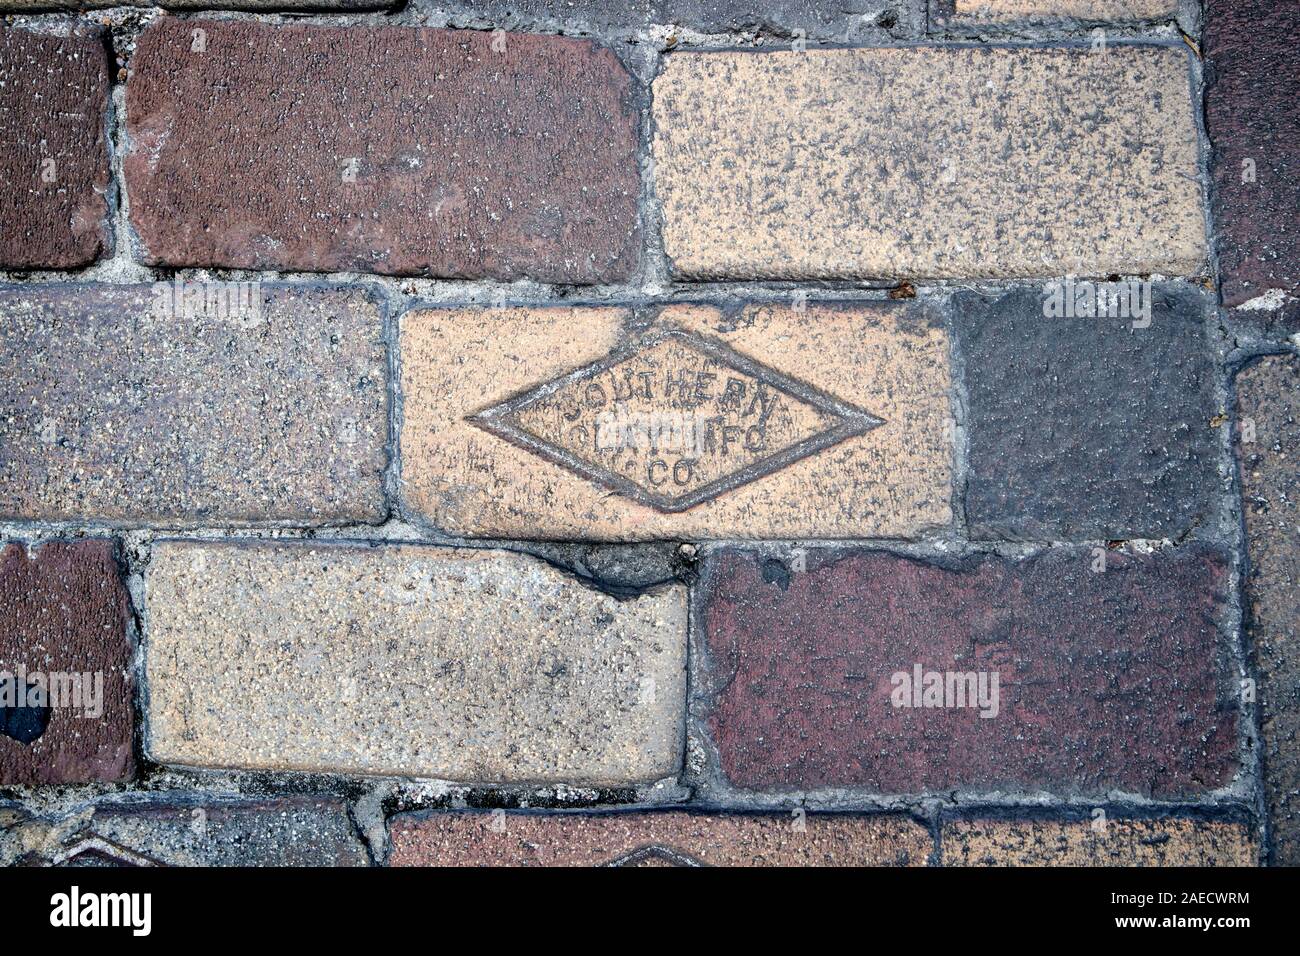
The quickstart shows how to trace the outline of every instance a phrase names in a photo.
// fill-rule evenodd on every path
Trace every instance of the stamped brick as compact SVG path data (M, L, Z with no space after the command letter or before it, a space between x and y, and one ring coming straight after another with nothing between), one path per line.
M78 27L58 36L0 26L0 169L0 269L72 268L92 263L109 244L108 213L109 164L107 139L109 82L105 38L99 30Z
M1300 866L1300 644L1300 475L1300 358L1293 356L1266 357L1239 373L1236 380L1238 424L1237 439L1249 557L1246 591L1249 603L1249 632L1259 679L1258 701L1264 747L1264 783L1269 805L1275 863Z
M439 812L399 815L390 821L391 848L389 866L838 866L925 865L933 849L928 829L905 817L834 814L730 814L658 811L654 812L564 813L485 813Z
M936 48L670 53L654 86L656 188L664 213L664 245L677 273L688 278L938 278L1132 274L1198 275L1204 270L1206 243L1187 49L1115 45L1097 56L1084 49Z
M255 801L242 800L178 804L156 802L104 804L70 818L51 820L25 816L13 822L0 837L0 865L114 866L367 866L370 858L349 817L346 804L340 800L290 797Z
M162 18L144 31L131 62L126 109L131 150L124 162L132 217L150 264L361 272L465 278L526 276L547 281L584 283L626 280L636 269L638 244L638 108L631 78L612 53L587 41L560 37L393 27L330 27ZM193 30L203 30L203 51L194 51Z
M1149 317L1115 318L1093 316L1085 294L1091 283L1062 282L1053 289L1028 289L999 296L959 295L953 304L956 341L962 360L967 397L968 461L965 507L972 537L1054 540L1177 538L1205 520L1218 486L1217 462L1221 445L1214 371L1204 329L1209 297L1173 287L1098 284L1111 305L1113 293L1124 287L1137 293L1128 301L1152 305ZM1044 315L1044 297L1068 299L1072 292L1080 318Z
M673 537L909 536L950 523L952 453L947 336L939 316L922 303L874 303L825 305L748 305L731 310L689 305L663 307L648 324L635 324L631 308L442 309L408 313L401 319L402 483L405 504L441 528L466 536L615 540Z
M935 0L940 15L950 15L960 20L1014 21L1021 20L1037 21L1067 19L1094 21L1143 21L1172 18L1178 11L1178 0Z
M999 820L954 821L945 823L941 833L942 860L944 866L1159 866L1255 866L1258 852L1248 828L1238 823L1171 818L1150 820L1111 819L1103 821Z
M20 543L6 544L0 552L0 785L71 784L129 779L133 773L132 649L126 633L128 598L118 570L111 540L48 541L31 547Z
M1214 552L1189 547L1144 557L1111 554L1100 573L1095 553L1057 549L1019 560L976 556L941 566L875 551L810 551L795 568L756 553L727 549L710 559L700 611L706 657L698 681L699 704L727 779L742 789L781 790L852 786L890 794L945 790L1047 790L1062 794L1102 794L1114 789L1154 796L1201 793L1228 784L1236 769L1237 714L1227 657L1216 627L1225 610L1225 561ZM973 674L977 683L961 696L925 697L934 674Z
M148 613L149 751L158 762L184 765L429 777L468 782L615 785L654 781L674 774L680 763L685 688L685 589L674 584L624 600L600 593L538 559L516 553L397 545L378 548L341 545L165 543L155 546L146 579Z
M1300 73L1294 66L1294 38L1300 29L1300 4L1270 0L1209 0L1206 6L1206 128L1213 146L1214 214L1218 232L1217 248L1223 301L1232 307L1279 289L1295 293L1300 289L1300 151L1294 132L1300 124Z
M372 294L354 287L237 283L172 284L145 285L0 286L0 293L0 440L0 518L146 523L379 521L385 515L381 476L387 461L387 359L380 308Z

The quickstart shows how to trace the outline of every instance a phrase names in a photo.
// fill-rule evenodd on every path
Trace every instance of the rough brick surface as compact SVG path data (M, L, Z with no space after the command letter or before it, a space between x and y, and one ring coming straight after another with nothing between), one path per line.
M1249 829L1241 824L1180 819L1144 820L1110 819L1101 830L1092 821L1072 822L1041 820L983 820L946 822L941 831L942 865L950 866L1254 866L1257 861L1257 851Z
M132 649L126 634L127 593L118 573L112 541L44 542L30 554L23 543L6 544L0 552L0 682L12 688L21 684L26 700L6 699L0 711L0 785L67 784L128 779L133 771ZM30 694L43 686L47 692L43 700ZM75 674L80 682L80 695L69 681ZM56 687L71 689L71 700Z
M534 558L512 553L406 546L241 545L174 542L156 545L147 575L150 754L162 763L261 769L325 771L431 777L471 782L617 784L651 781L675 774L680 758L685 686L686 601L684 589L673 585L624 601L598 592Z
M950 14L961 20L981 21L1052 20L1067 18L1094 21L1121 21L1167 19L1175 15L1178 9L1178 0L936 0L940 15Z
M1300 72L1295 69L1294 37L1300 29L1300 4L1270 0L1209 0L1206 11L1206 124L1214 155L1214 212L1218 233L1218 254L1224 303L1237 306L1272 289L1300 290L1300 148L1294 134L1300 123Z
M616 540L693 536L705 538L911 536L950 521L952 447L947 335L935 310L916 304L857 303L833 306L664 307L648 327L631 325L631 309L521 308L495 311L435 310L408 313L401 319L402 483L405 503L443 529L470 536ZM693 427L696 441L648 431L649 425ZM638 427L625 442L616 427L621 421Z
M757 554L727 549L712 559L700 613L709 665L698 688L725 776L738 787L771 790L853 786L891 794L946 790L1044 789L1063 794L1099 794L1114 788L1154 796L1200 793L1227 784L1236 768L1236 706L1215 624L1223 612L1225 562L1210 551L1185 548L1140 559L1111 554L1105 572L1094 572L1089 551L1050 551L1018 562L988 556L945 568L879 552L809 552L805 574ZM995 716L982 718L977 707L895 707L893 674L911 674L919 664L923 672L997 672L1000 701Z
M1217 488L1218 427L1211 424L1218 412L1211 358L1203 329L1208 302L1199 294L1170 287L1155 287L1150 327L1136 329L1132 321L1116 318L1045 318L1042 292L1030 289L990 299L976 294L959 295L953 305L957 343L962 359L967 393L969 460L965 509L972 537L1050 540L1116 539L1177 537L1206 519L1209 497Z
M158 304L176 299L176 284L133 285L0 286L0 435L0 517L152 523L379 520L383 515L382 482L387 440L386 354L380 309L369 293L355 288L300 285L248 286L248 300L260 303L259 311L234 307L242 295L223 285L224 298L196 311L166 312Z
M830 36L843 40L870 26L893 27L899 23L901 10L893 10L874 0L614 0L444 0L418 0L417 5L482 18L487 22L515 29L530 29L558 24L632 30L655 24L672 24L703 33L765 29L785 34L802 28L809 37Z
M631 79L611 52L582 39L405 28L292 26L230 21L185 21L163 18L144 31L132 60L126 107L132 148L125 166L133 222L153 264L509 278L523 276L558 282L617 281L635 272L638 244L638 113ZM204 30L204 52L194 51L193 29Z
M1259 698L1264 746L1264 778L1272 825L1275 862L1286 865L1300 865L1300 643L1300 502L1300 357L1268 357L1240 372L1236 381L1238 408L1238 440L1250 569L1247 583L1250 635L1260 679Z
M656 190L663 207L665 248L679 274L692 278L1021 277L1121 273L1200 274L1207 254L1187 49L1114 45L1103 55L1081 49L923 48L669 54L654 87Z
M827 814L788 815L720 814L667 811L642 813L501 814L441 812L401 815L390 821L392 847L388 863L395 866L656 866L835 866L924 865L932 851L932 840L926 828L904 817Z
M191 9L212 9L215 5L209 0L78 0L74 3L70 0L0 0L0 10L35 11L60 10L70 8L81 9L107 7L161 7L180 10ZM291 10L296 9L346 11L376 9L384 6L383 0L221 0L220 9L277 10Z
M105 40L98 30L77 28L62 37L0 27L0 196L0 268L69 268L93 262L108 243L108 206L109 166L107 141L108 73Z
M366 866L370 859L349 817L345 803L335 800L292 797L261 801L212 802L193 804L131 803L100 805L88 814L52 821L24 816L11 820L0 835L0 864L48 864L70 866Z

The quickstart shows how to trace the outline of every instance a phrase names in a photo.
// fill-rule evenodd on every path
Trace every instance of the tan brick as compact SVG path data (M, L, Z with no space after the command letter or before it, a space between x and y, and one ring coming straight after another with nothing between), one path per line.
M1149 273L1200 275L1207 257L1198 145L1185 48L1110 46L1104 54L1086 49L928 48L670 54L654 86L656 190L664 208L664 244L678 274L693 278L1028 277Z
M1146 20L1173 16L1178 10L1177 0L955 0L955 12L957 16L971 19L1004 20L1032 19L1037 20L1071 18L1101 21Z
M401 374L404 406L401 442L403 500L442 529L468 536L619 540L688 536L700 538L907 536L950 522L951 430L947 336L940 320L921 303L876 303L797 307L751 305L729 314L710 306L666 306L646 330L630 326L631 310L615 308L517 308L501 310L432 310L409 313L401 321ZM647 428L655 423L683 427L683 433L660 432L652 449Z
M392 843L390 866L597 866L604 865L835 866L924 865L932 850L932 837L924 827L904 817L827 814L717 814L670 811L659 812L526 814L504 814L441 812L397 816L389 823Z
M1024 820L1012 821L957 821L944 824L941 841L943 865L949 866L1254 866L1258 855L1251 833L1244 825L1224 822L1206 822L1184 819L1148 820L1124 820L1110 819L1099 832L1096 821L1065 822Z
M516 553L397 545L378 548L338 544L162 542L155 546L146 576L149 753L162 764L415 776L484 783L631 784L671 776L679 766L685 691L686 598L683 587L670 586L623 601L598 592L537 559Z

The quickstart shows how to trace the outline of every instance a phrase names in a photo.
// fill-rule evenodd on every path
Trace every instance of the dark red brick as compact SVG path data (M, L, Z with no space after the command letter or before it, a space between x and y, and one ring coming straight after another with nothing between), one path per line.
M63 37L0 27L0 269L73 268L93 262L107 245L109 162L106 136L108 97L107 53L101 32L77 28Z
M1276 288L1295 292L1300 286L1300 142L1295 134L1300 125L1300 72L1295 65L1295 38L1300 32L1300 4L1292 0L1209 0L1206 7L1206 124L1213 148L1214 212L1218 231L1218 254L1223 302L1232 307ZM1253 163L1253 181L1249 181L1242 164Z
M776 790L853 786L890 794L957 789L982 791L1044 789L1064 794L1101 794L1113 788L1154 796L1199 793L1227 783L1236 768L1237 713L1217 624L1224 607L1225 569L1222 558L1196 546L1139 558L1110 553L1106 571L1094 573L1088 550L1056 550L1021 560L973 558L944 567L874 551L811 552L803 574L752 553L727 549L710 560L701 615L708 658L698 691L726 778L741 788ZM891 705L891 674L911 671L916 663L926 671L997 672L1001 706L996 717L982 718L975 708L909 709Z
M143 32L132 61L126 102L131 149L125 164L132 219L151 264L498 278L527 276L546 281L586 283L627 279L638 261L638 111L632 80L611 52L582 39L409 28L295 26L163 17ZM204 52L194 51L196 29L203 30Z
M37 683L34 675L102 674L102 714L94 718L78 708L51 707L42 715L30 708L2 710L4 732L0 734L0 785L64 784L128 779L133 771L132 649L126 633L127 595L117 568L111 540L41 543L31 555L24 544L10 543L0 551L0 676L12 681L25 670L29 688Z

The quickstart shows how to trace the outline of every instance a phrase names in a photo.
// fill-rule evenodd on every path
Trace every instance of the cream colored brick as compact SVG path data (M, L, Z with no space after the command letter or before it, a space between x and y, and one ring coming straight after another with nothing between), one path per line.
M1103 821L1073 822L1041 821L962 821L946 823L942 833L942 859L946 866L1058 866L1254 866L1257 861L1257 850L1249 830L1240 824L1179 819L1161 820L1111 820Z

